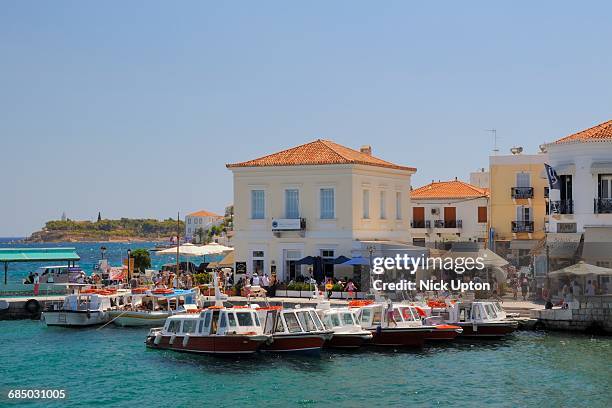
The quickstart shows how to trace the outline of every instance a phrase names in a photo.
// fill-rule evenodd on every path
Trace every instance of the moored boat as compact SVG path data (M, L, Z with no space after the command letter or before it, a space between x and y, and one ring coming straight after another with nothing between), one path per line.
M272 336L264 333L256 310L246 308L236 307L228 308L221 306L213 306L199 313L187 313L168 317L163 328L155 328L151 329L145 341L147 347L157 349L166 349L194 353L231 355L232 354L252 354L259 350L262 345L270 341Z
M264 344L261 349L262 351L280 353L319 353L325 342L331 339L333 335L332 331L325 328L323 323L317 314L314 308L305 308L283 309L280 307L266 307L257 309L261 320L263 321L264 333L271 334L273 342Z
M449 316L447 321L454 325L460 326L463 330L462 337L472 337L495 338L503 337L514 332L519 327L516 321L508 319L504 310L498 302L490 301L475 301L468 303L456 303L448 307Z
M105 289L88 289L66 296L62 305L58 310L49 310L42 312L41 320L48 326L78 327L99 325L110 321L110 310L120 304L124 303L129 292Z
M371 332L362 328L357 322L356 315L356 311L347 307L339 308L329 308L329 302L317 305L317 313L323 322L326 328L333 331L333 335L330 339L326 341L325 346L333 348L356 348L360 347L365 343L371 340L373 336Z

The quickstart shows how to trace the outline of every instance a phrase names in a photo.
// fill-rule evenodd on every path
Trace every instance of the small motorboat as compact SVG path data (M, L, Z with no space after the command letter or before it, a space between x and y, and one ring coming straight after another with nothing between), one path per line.
M198 313L186 313L168 317L163 328L155 328L151 329L145 341L147 347L157 349L166 349L194 353L231 355L232 354L251 354L257 352L261 346L272 340L272 336L264 333L256 310L244 307L236 307L212 306Z
M446 320L449 324L460 326L463 330L461 337L467 337L498 338L503 337L514 332L518 327L518 322L507 318L506 314L499 302L491 301L475 301L467 303L456 303L452 304L447 307L448 313Z
M433 332L437 330L434 326L424 326L420 318L412 312L413 306L380 302L366 301L353 301L349 303L349 307L356 309L359 324L365 329L370 331L373 336L370 344L378 346L411 347L422 347L427 339L431 337Z
M257 308L260 318L263 321L264 333L272 335L272 342L262 345L261 351L283 353L291 352L296 353L319 353L325 342L331 339L333 335L333 331L326 328L316 312L315 308L305 308L297 307L293 309L284 309L279 306Z
M120 326L131 327L149 327L153 326L158 327L163 326L168 317L177 314L184 313L198 308L197 302L198 290L183 290L179 289L171 290L165 289L164 291L146 290L140 288L136 288L131 290L131 296L128 303L122 307L117 307L109 312L113 324Z
M337 348L356 348L360 347L365 343L371 340L373 336L371 332L362 328L357 322L356 311L347 307L341 308L330 308L329 302L325 302L317 306L317 313L323 322L326 328L333 331L333 336L325 344L326 347Z
M54 310L47 310L42 312L41 319L47 326L80 327L97 325L109 322L111 318L109 312L117 306L125 303L129 292L106 289L87 289L65 297L62 306Z

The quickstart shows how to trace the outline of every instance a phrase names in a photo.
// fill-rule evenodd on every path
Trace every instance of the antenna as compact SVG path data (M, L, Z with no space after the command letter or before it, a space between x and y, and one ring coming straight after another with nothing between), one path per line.
M497 154L499 151L497 143L497 130L495 129L485 129L485 131L489 132L492 134L494 142L494 147L493 149L494 155L498 155Z

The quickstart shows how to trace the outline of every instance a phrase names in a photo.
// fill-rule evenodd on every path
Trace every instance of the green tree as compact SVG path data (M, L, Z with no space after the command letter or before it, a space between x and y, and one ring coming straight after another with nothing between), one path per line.
M134 266L135 270L139 270L140 272L144 272L146 268L151 268L151 259L149 251L146 249L140 248L132 251L131 254L132 258L134 258Z

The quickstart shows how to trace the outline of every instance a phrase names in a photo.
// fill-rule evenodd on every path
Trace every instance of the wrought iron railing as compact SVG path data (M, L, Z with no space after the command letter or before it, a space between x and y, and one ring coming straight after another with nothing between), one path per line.
M561 200L557 201L550 201L550 213L553 214L573 214L573 200Z
M534 188L532 187L511 187L511 192L512 198L517 199L526 199L533 198L534 196Z
M612 213L612 198L597 198L595 199L594 200L594 213L599 214L608 214Z
M532 221L512 221L512 232L515 233L522 232L533 233L534 231L534 222Z

